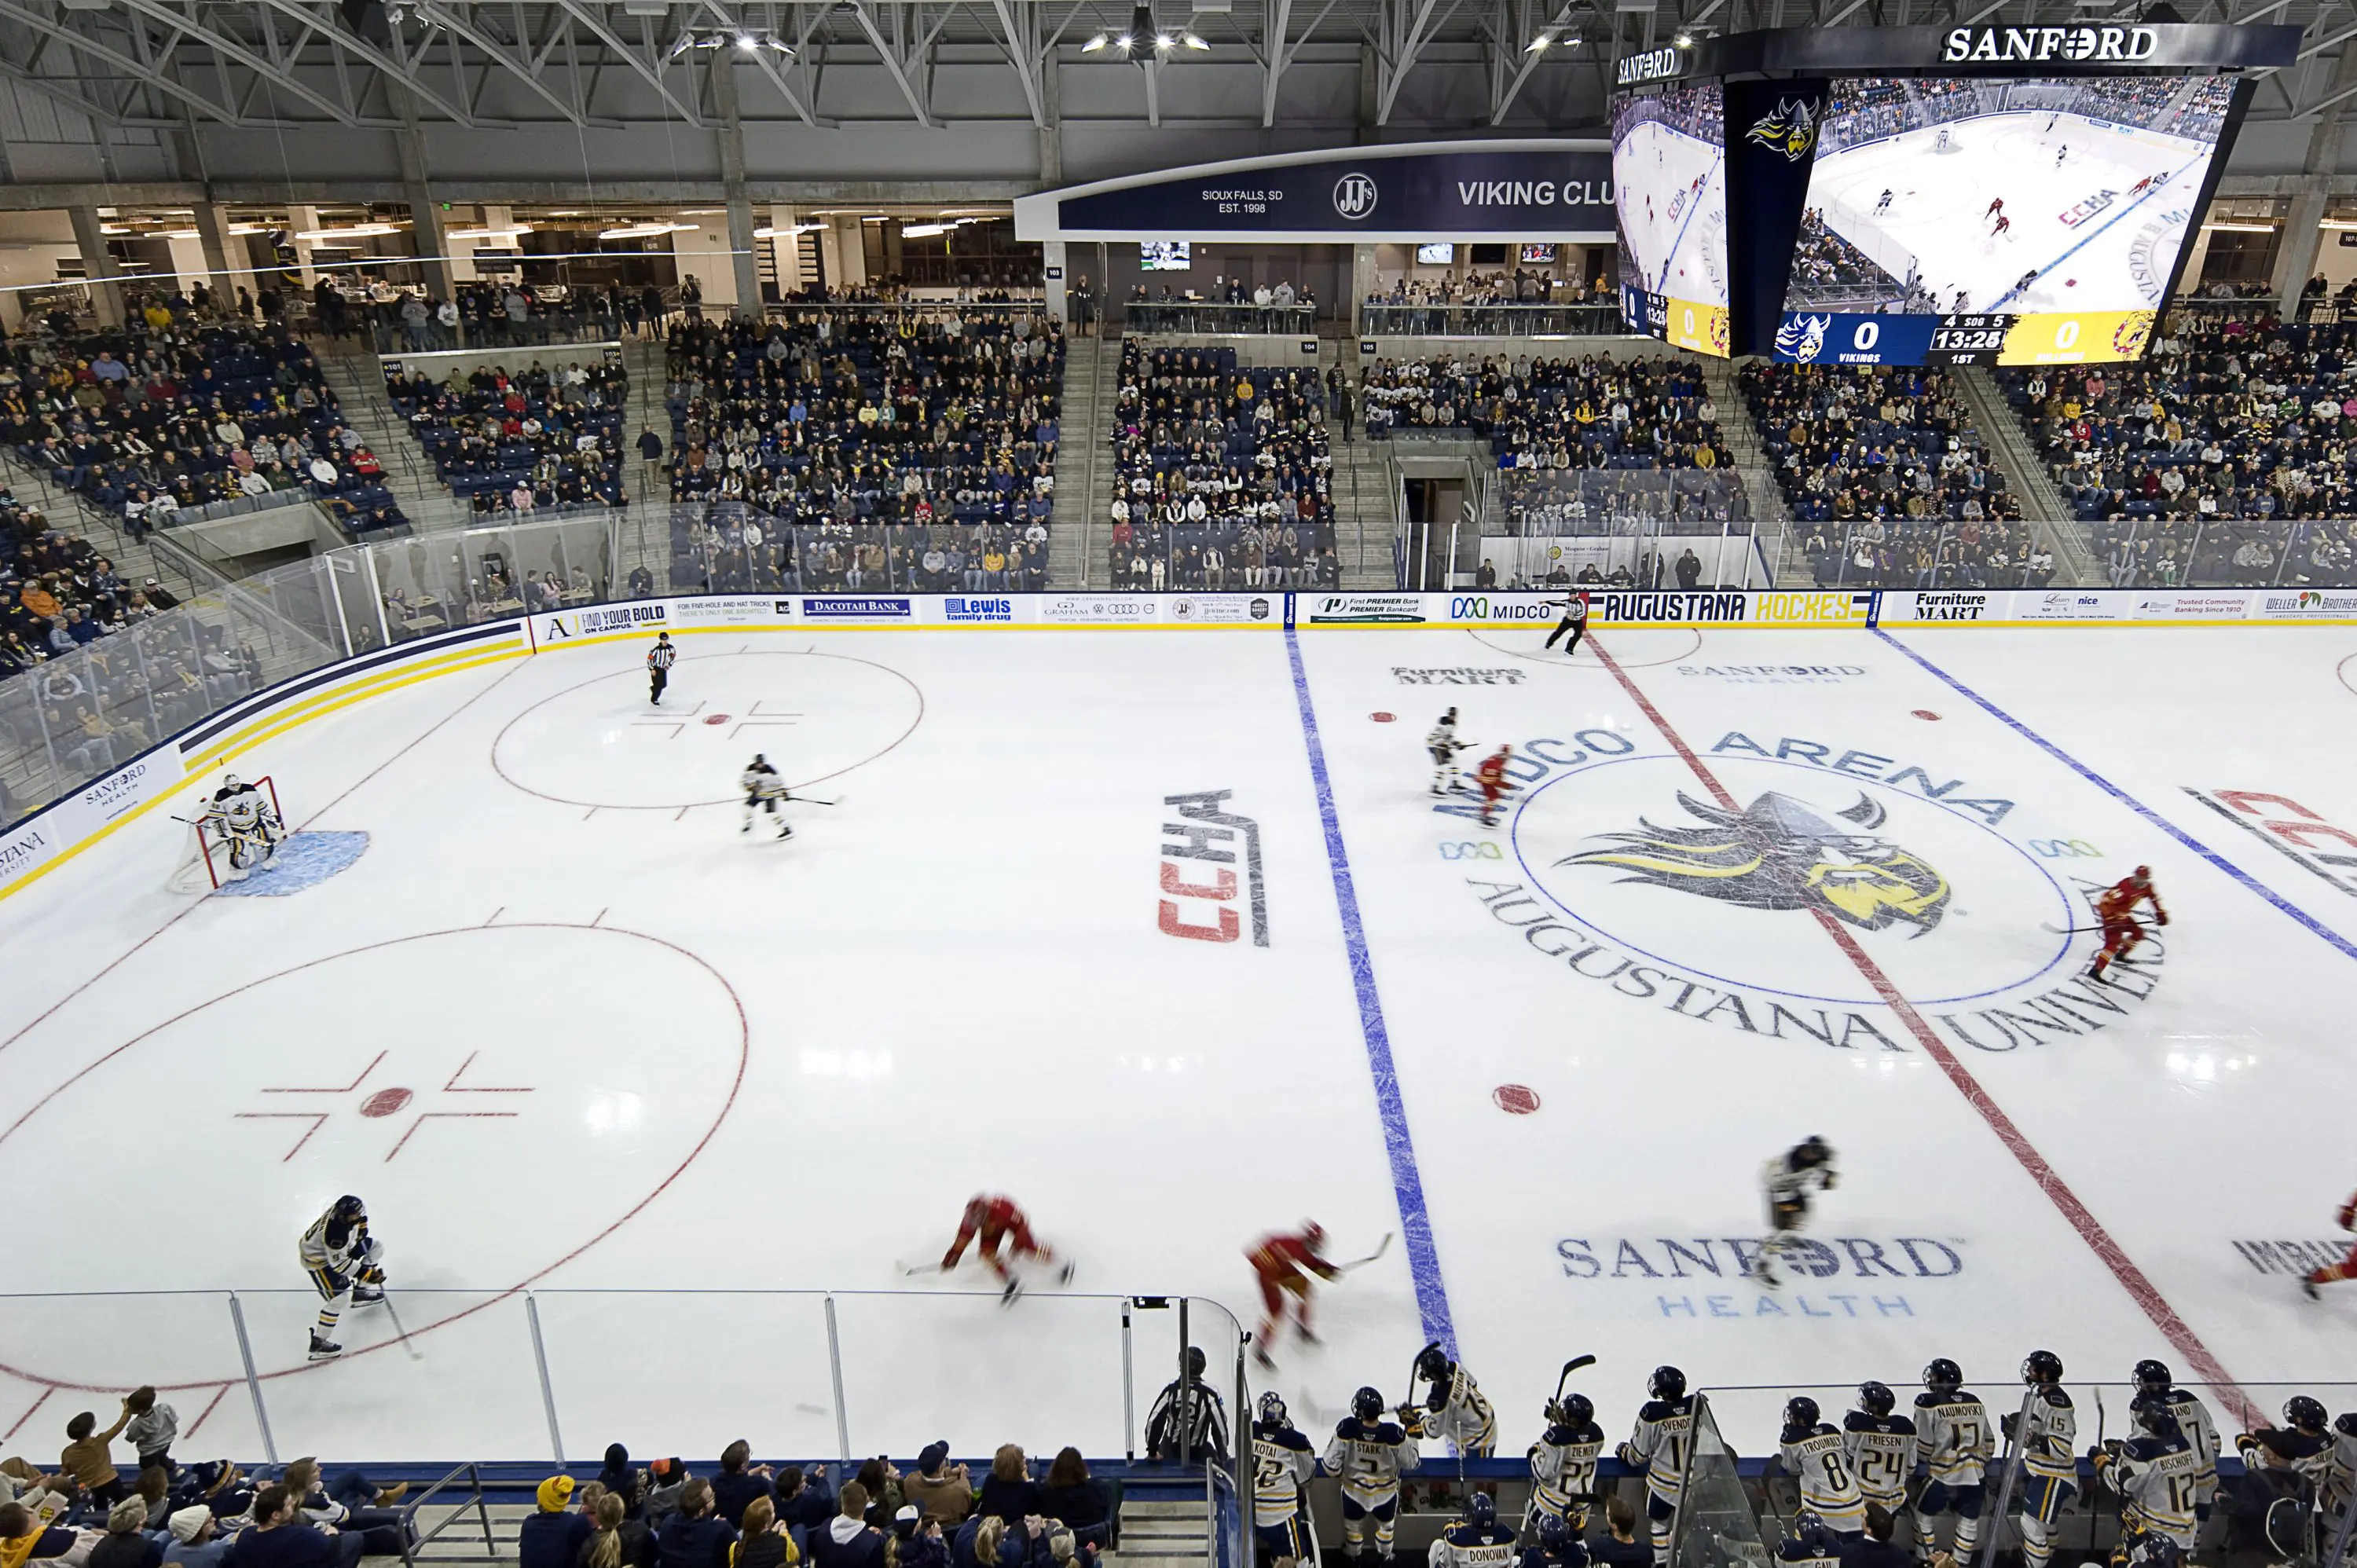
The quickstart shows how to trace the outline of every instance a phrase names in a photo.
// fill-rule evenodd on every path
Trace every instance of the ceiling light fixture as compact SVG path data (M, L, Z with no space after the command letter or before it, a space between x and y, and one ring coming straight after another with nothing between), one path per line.
M342 228L298 231L293 237L300 242L333 241L394 234L400 231L395 224L388 222L366 222Z

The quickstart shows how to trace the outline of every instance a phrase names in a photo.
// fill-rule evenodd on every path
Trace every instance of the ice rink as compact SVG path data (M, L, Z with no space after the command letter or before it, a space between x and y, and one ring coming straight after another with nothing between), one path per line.
M1726 194L1723 151L1656 120L1634 125L1614 149L1614 178L1623 255L1633 258L1645 291L1693 303L1726 306L1728 302Z
M1985 115L1952 124L1955 151L1934 153L1935 127L1914 131L1823 156L1813 168L1809 201L1824 209L1828 226L1899 278L1912 262L1944 309L2027 311L2112 311L2152 308L2159 305L2213 148L2192 139L2092 122L2064 111ZM2012 227L1993 236L1996 199ZM2024 290L2016 285L2033 268L2040 276ZM1889 209L1876 210L1884 190L1893 193Z
M0 905L0 1189L13 1197L5 1292L133 1294L8 1304L0 1416L10 1451L48 1452L67 1415L145 1380L177 1389L184 1457L260 1452L226 1293L235 1291L282 1455L544 1457L556 1417L567 1449L820 1455L921 1445L1122 1448L1120 1295L1188 1292L1257 1316L1243 1247L1265 1230L1318 1218L1344 1259L1398 1231L1386 1254L1319 1297L1323 1347L1283 1346L1274 1377L1305 1426L1335 1420L1361 1381L1405 1398L1404 1369L1427 1337L1451 1340L1501 1408L1503 1450L1520 1454L1568 1356L1616 1438L1660 1361L1727 1395L1730 1438L1758 1453L1787 1391L1911 1383L1927 1358L1953 1356L2000 1406L2028 1349L2058 1350L2075 1387L2160 1355L2188 1381L2229 1376L2272 1412L2285 1381L2357 1378L2357 1288L2305 1302L2281 1247L2326 1237L2353 1180L2348 1015L2357 910L2343 889L2226 819L2221 794L2257 795L2328 852L2357 824L2357 629L1604 633L1568 664L1526 631L855 632L691 637L662 713L649 711L633 642L515 660L432 680L301 726L237 762L273 778L295 825L370 835L350 869L293 897L187 899L159 890L183 832L156 811ZM348 1316L345 1360L307 1367L297 1233L341 1192L367 1198L401 1313ZM898 1262L937 1257L974 1190L1013 1194L1080 1273L1002 1309L980 1275L905 1280ZM1739 1277L1760 1232L1760 1163L1810 1133L1840 1151L1808 1274L1772 1293ZM1423 734L1452 703L1475 741L1513 744L1524 785L1494 831L1429 794ZM2174 922L2118 986L2087 985L2084 891L2148 861ZM740 832L732 779L754 749L832 806L793 805L791 841ZM1170 1313L1140 1309L1131 1383L1142 1402L1169 1375ZM1200 1304L1192 1326L1219 1359L1233 1341ZM530 1317L540 1326L557 1410L540 1398Z

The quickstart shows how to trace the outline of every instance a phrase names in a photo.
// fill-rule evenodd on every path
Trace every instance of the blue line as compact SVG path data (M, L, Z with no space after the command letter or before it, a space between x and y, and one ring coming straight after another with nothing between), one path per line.
M2148 186L2146 191L2049 263L2038 274L2041 282L2056 267L2061 265L2107 231L2137 210L2148 200L2170 188L2179 177L2202 160L2194 159L2170 176L2169 182ZM1990 308L1996 309L2021 292L2018 285L1999 297Z
M2357 945L2323 924L2095 771L1999 708L1889 632L1877 628L1874 633L1961 695L2145 819L2154 826L2350 958L2357 960Z
M1439 1341L1453 1359L1458 1354L1451 1315L1372 967L1372 959L1343 840L1328 767L1296 630L1287 626L1285 634L1294 687L1333 882L1411 1274L1426 1339Z

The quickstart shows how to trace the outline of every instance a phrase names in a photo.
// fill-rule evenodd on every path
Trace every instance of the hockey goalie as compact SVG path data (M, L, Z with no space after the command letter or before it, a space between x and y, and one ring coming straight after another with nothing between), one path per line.
M286 833L267 779L253 785L231 773L192 820L189 845L170 880L176 890L195 891L241 880L272 861Z

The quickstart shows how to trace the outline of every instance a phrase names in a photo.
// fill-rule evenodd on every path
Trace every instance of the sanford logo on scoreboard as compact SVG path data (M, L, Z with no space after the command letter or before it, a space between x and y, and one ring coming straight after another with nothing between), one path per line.
M2148 59L2158 48L2158 34L2152 27L1963 27L1950 30L1944 41L1942 59L1944 63L1984 62L2015 62L2129 63Z

